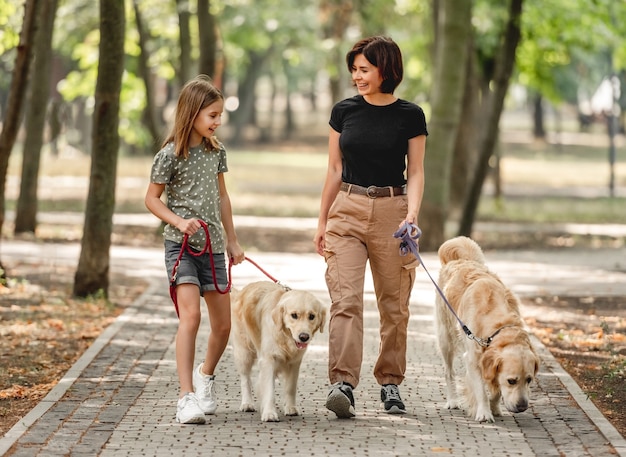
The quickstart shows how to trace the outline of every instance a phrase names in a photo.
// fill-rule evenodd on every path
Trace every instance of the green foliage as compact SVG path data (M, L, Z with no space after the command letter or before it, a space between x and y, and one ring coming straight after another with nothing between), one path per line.
M20 24L23 13L23 7L15 5L15 1L7 0L0 0L0 55L4 55L7 51L15 48L19 42L19 36Z
M617 69L623 68L626 63L626 50L623 37L626 30L624 23L626 12L626 3L609 0L554 0L547 2L540 0L525 0L522 21L523 38L517 53L517 66L520 83L539 92L554 103L565 101L572 103L577 102L577 93L581 85L593 91L609 71L610 55L614 54L613 63Z

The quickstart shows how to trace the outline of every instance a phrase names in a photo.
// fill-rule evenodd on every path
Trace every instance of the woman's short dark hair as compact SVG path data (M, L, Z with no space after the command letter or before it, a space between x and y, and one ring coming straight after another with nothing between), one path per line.
M346 61L349 70L351 73L356 55L362 54L373 65L377 68L383 80L381 87L381 93L393 93L402 80L403 76L403 65L401 52L399 46L390 38L382 36L376 36L359 40L347 54Z

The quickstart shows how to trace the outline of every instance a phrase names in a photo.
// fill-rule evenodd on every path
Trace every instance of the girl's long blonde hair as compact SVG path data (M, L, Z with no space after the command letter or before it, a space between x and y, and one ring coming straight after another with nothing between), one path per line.
M177 104L174 125L169 135L163 143L162 147L174 141L176 157L188 158L189 154L188 145L195 118L202 109L214 103L219 100L223 100L223 94L214 86L210 77L201 73L196 77L185 84L180 93ZM218 149L220 145L219 141L214 135L209 138L203 140L209 150Z

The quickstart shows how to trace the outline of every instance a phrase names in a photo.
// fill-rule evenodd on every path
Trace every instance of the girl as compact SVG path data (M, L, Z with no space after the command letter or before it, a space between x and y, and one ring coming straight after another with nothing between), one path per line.
M178 266L176 278L176 293L180 320L176 338L176 361L180 387L176 418L179 423L205 423L205 414L214 414L217 407L214 385L214 371L226 347L230 332L230 295L218 292L227 288L226 253L234 265L244 261L244 252L238 242L233 222L231 204L225 185L224 172L228 171L224 146L213 136L220 125L224 102L223 96L206 75L200 75L186 84L180 92L173 129L153 161L150 182L145 199L146 207L166 224L164 230L165 260L167 272L170 278L185 235L189 235L188 243L195 251L201 251L207 241L201 220L208 226L213 258L207 253L197 257L185 251ZM204 297L208 310L211 329L204 361L194 370L195 341L201 319L200 294ZM167 195L167 205L160 199L165 190Z
M359 94L340 102L333 107L330 122L328 171L322 193L318 226L314 241L318 253L324 256L327 264L326 281L332 303L329 327L329 378L332 385L325 406L341 418L353 417L355 413L353 390L359 382L363 353L363 294L365 267L369 259L380 317L380 348L373 374L381 388L381 399L385 413L400 414L407 412L397 387L403 381L406 368L406 348L409 317L409 298L413 283L417 261L409 256L399 256L399 240L392 235L404 221L416 224L423 194L425 142L427 133L425 117L421 107L393 95L403 76L402 55L396 43L387 37L370 37L357 42L346 56L346 63Z

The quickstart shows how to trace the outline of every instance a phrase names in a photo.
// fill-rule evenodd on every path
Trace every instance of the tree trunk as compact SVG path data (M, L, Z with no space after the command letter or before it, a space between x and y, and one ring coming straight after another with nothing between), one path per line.
M214 79L216 76L216 64L217 42L216 23L215 18L210 11L210 0L198 0L197 5L197 13L200 49L199 68L199 73L207 75Z
M458 219L470 181L477 159L477 137L475 127L471 120L477 119L479 95L479 85L475 67L474 50L475 52L473 36L467 41L468 55L466 59L466 75L461 118L454 148L451 170L451 193L450 204L451 216Z
M511 0L507 25L505 29L501 47L495 61L495 67L493 85L493 92L487 93L488 89L482 94L485 101L486 117L482 117L485 127L480 140L480 154L472 183L469 189L463 210L463 214L460 223L458 235L471 236L474 221L483 187L489 168L489 160L493 153L498 139L499 123L505 99L515 62L516 51L521 35L520 25L522 10L522 0Z
M139 45L140 51L138 59L139 73L143 79L146 93L146 104L143 119L146 126L152 138L151 151L154 155L160 148L161 144L162 133L164 126L161 121L159 113L155 104L155 94L153 80L153 75L149 63L149 54L148 45L150 34L146 29L140 9L137 0L133 0L133 4L139 39Z
M541 93L537 92L532 94L533 104L533 134L535 139L545 139L546 133L544 125L544 121L543 100Z
M85 221L78 266L76 271L73 292L75 296L85 297L98 292L108 296L111 235L115 198L116 170L120 139L118 131L119 119L120 95L124 65L125 14L124 7L124 0L100 0L100 36L98 74L96 84L92 144L92 158L89 189L86 206Z
M36 229L38 183L38 179L48 100L49 101L53 28L58 2L57 0L43 0L41 8L37 15L38 29L35 39L33 70L31 76L28 104L25 122L26 132L24 144L19 197L17 201L14 234L29 232L34 233Z
M251 125L255 117L255 105L256 97L255 90L257 81L262 73L264 64L272 51L271 47L261 54L253 51L249 51L249 62L248 69L244 74L243 80L238 84L238 93L240 104L237 110L232 113L231 123L234 128L232 137L229 143L234 146L240 144L244 139L244 130L246 126Z
M30 65L33 55L34 40L36 32L36 12L42 0L27 0L24 9L24 17L10 88L0 136L0 233L2 233L5 217L5 195L8 166L10 155L14 145L22 116L24 97L26 92L29 75ZM0 260L0 268L4 271Z
M190 9L189 0L176 0L179 23L179 31L180 53L179 62L178 81L181 88L191 77L191 44L190 21L191 14Z
M334 104L342 98L341 83L341 74L347 74L347 70L345 62L345 56L348 50L341 49L342 44L345 33L351 23L352 15L355 6L351 0L322 0L319 7L320 15L320 22L322 30L323 39L332 41L334 45L330 51L328 60L331 64L329 79L329 86L331 95L331 99Z
M455 141L460 121L464 86L464 72L458 72L459 67L463 68L468 49L466 44L471 32L471 0L440 0L440 10L436 15L438 22L437 26L441 33L436 39L434 74L433 80L437 82L433 85L431 97L432 105L432 113L429 125L429 134L425 164L425 192L419 220L424 236L420 240L420 247L425 250L436 250L445 239L445 226L449 201L450 171Z

